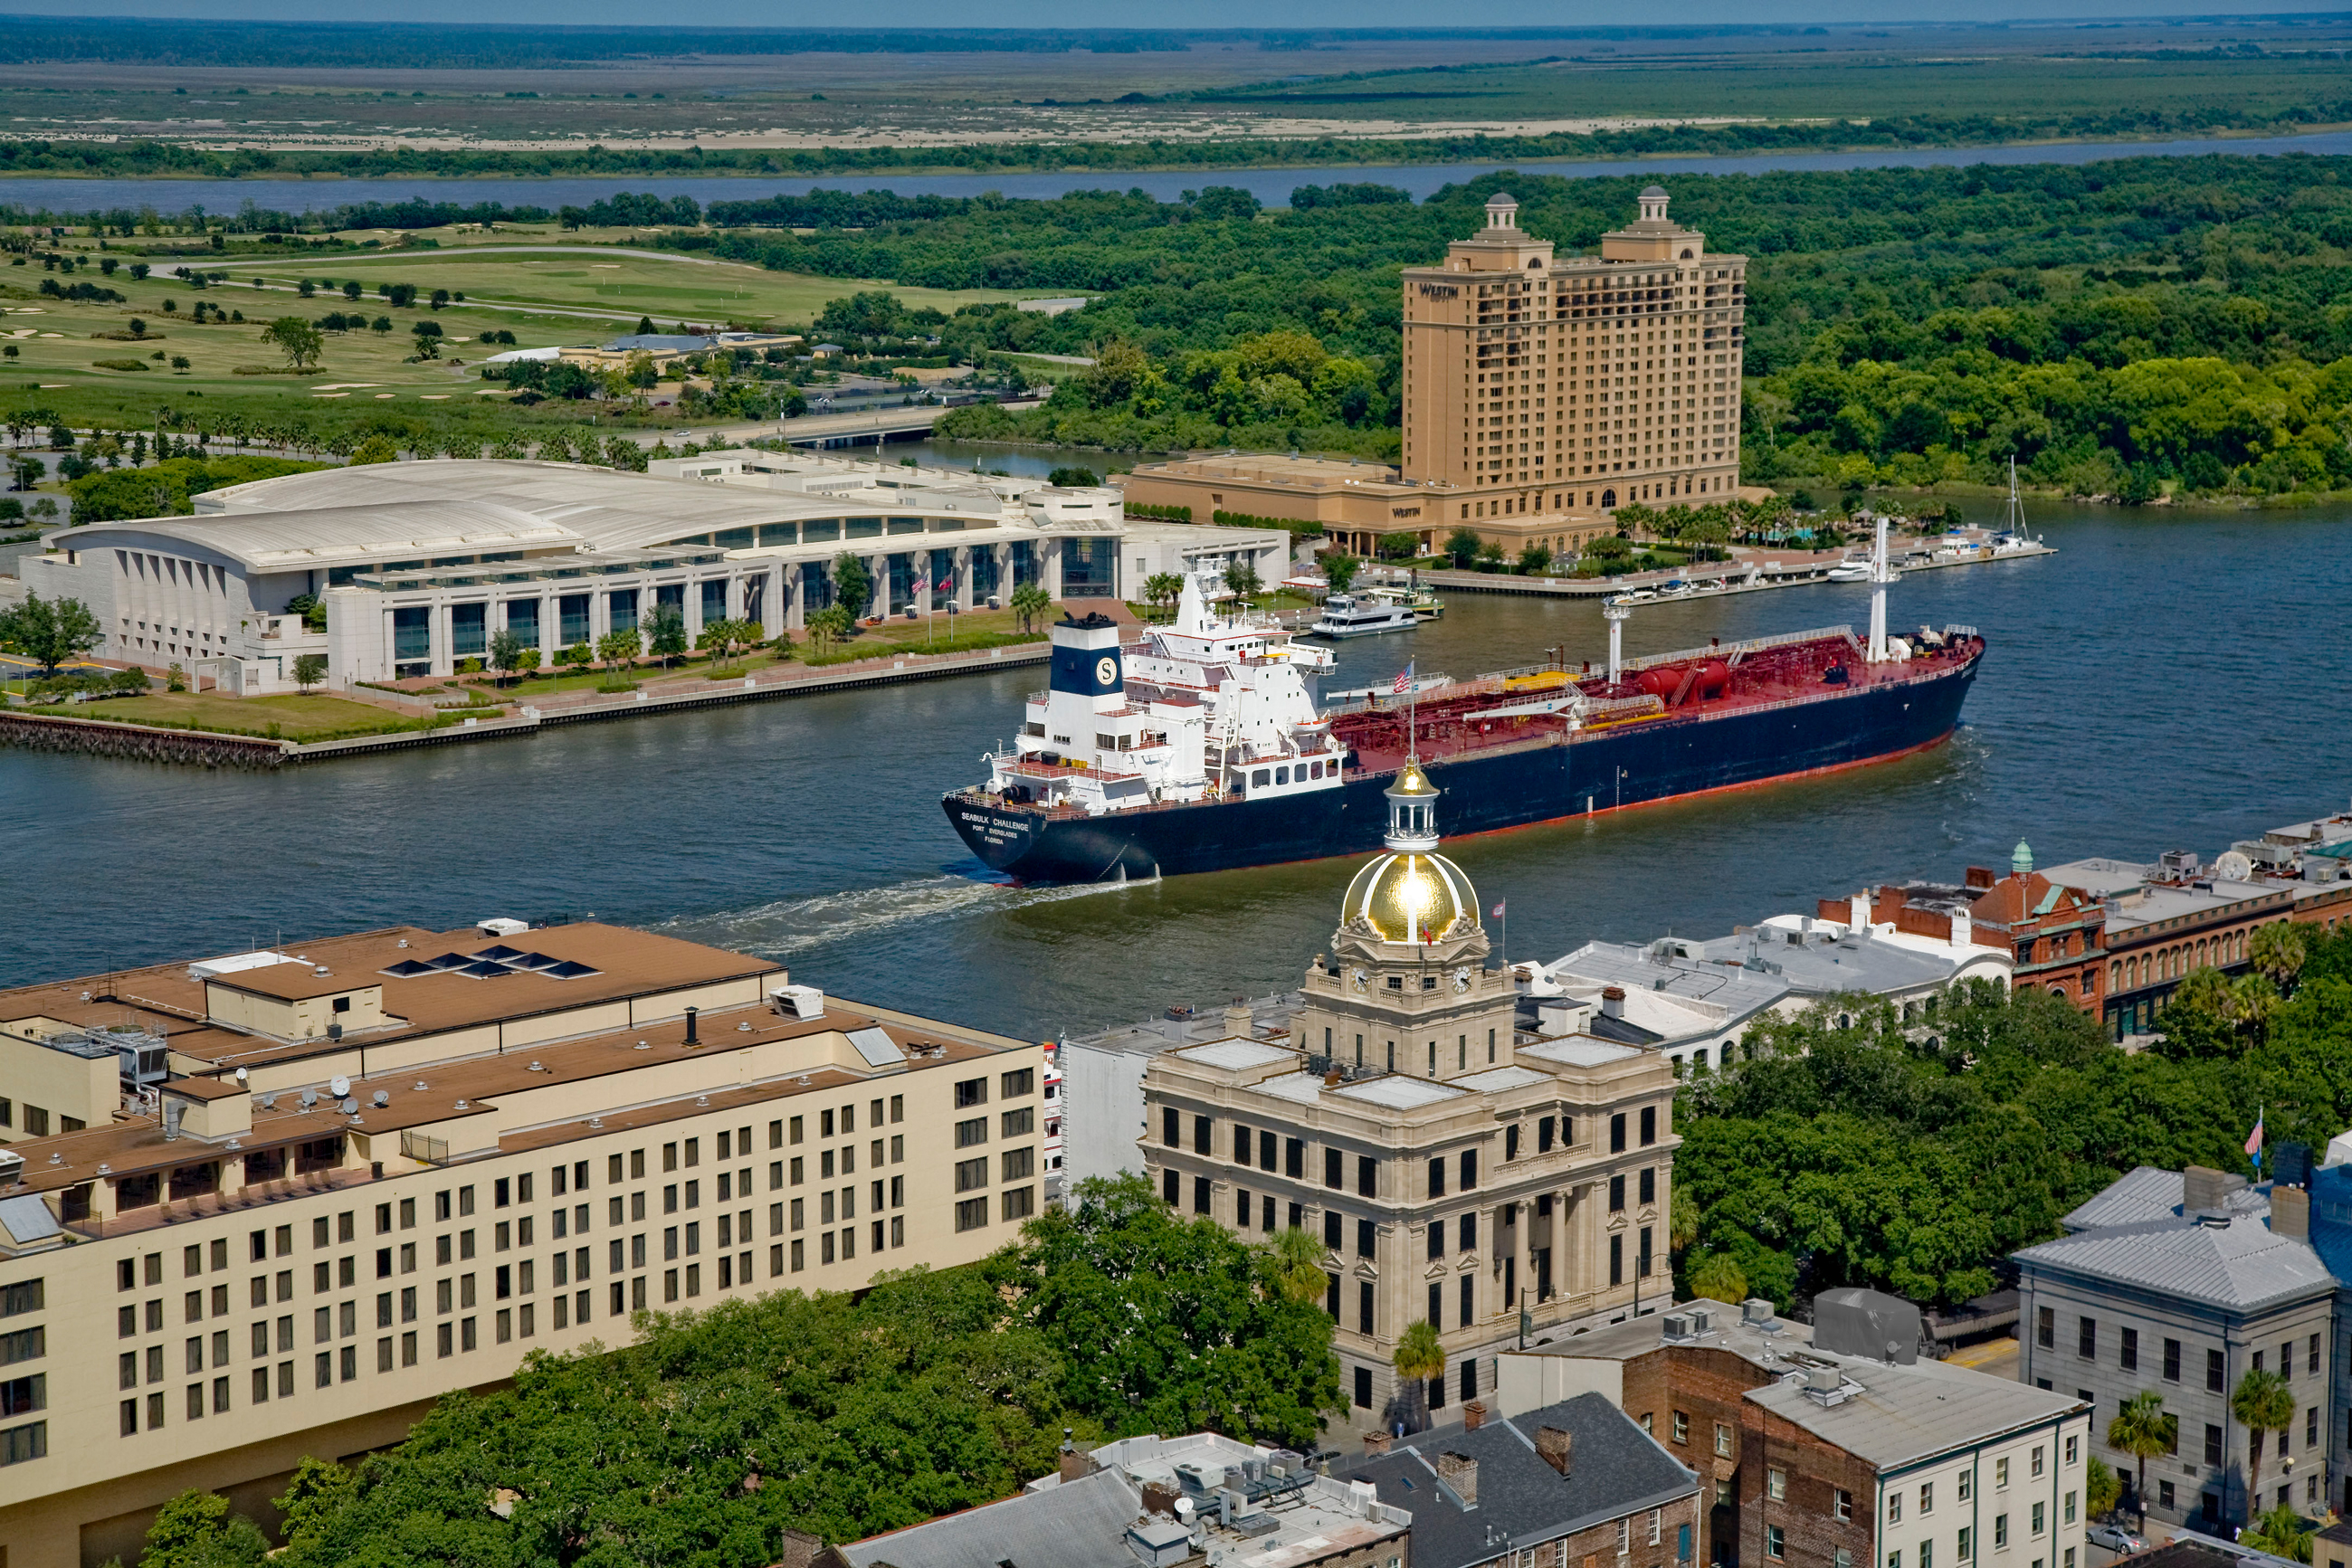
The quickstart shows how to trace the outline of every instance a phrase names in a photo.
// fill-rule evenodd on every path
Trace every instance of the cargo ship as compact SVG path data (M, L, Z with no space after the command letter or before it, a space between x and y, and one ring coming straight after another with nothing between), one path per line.
M1868 635L1837 626L1638 658L1621 657L1626 605L1609 604L1610 657L1604 671L1527 668L1433 685L1400 674L1392 695L1328 712L1315 701L1314 677L1328 662L1269 625L1212 619L1196 584L1187 583L1171 626L1132 629L1098 615L1055 625L1049 688L1029 697L1019 740L985 756L987 782L947 793L943 810L963 841L991 868L1025 883L1083 883L1180 874L1366 852L1381 846L1388 788L1411 753L1444 796L1454 834L1492 831L1858 767L1935 747L1952 734L1986 650L1974 627L1924 628L1912 639L1886 634L1885 590L1893 578L1880 539Z

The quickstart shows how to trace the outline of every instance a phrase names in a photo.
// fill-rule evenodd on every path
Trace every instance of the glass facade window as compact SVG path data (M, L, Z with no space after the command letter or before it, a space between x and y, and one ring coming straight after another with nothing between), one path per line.
M431 654L431 611L428 606L397 608L394 612L394 654L395 662L429 661Z
M999 595L1000 591L1000 578L997 555L992 549L974 549L971 559L971 591L976 601L984 601L988 597Z
M724 579L704 580L699 585L700 619L704 624L725 619L727 615L728 584Z
M882 538L884 518L877 517L853 517L845 520L845 538L851 539Z
M654 603L656 608L666 606L677 610L682 619L684 614L686 589L684 584L656 585L654 591Z
M1041 575L1040 567L1034 545L1029 541L1015 541L1010 547L1013 587L1038 580Z
M920 517L891 517L887 521L887 532L891 535L919 534L924 531L924 522Z
M935 600L944 600L952 596L956 589L953 549L935 549L929 551L928 575Z
M608 595L608 614L611 629L616 632L635 631L638 623L639 590L632 589L609 591Z
M829 608L835 603L836 597L828 565L813 562L802 565L800 569L803 591L804 612L813 613Z
M886 612L895 614L914 603L918 578L915 554L898 553L886 557L887 595Z
M1068 538L1064 541L1062 581L1063 597L1116 597L1117 564L1117 541L1107 538Z
M541 640L540 601L535 599L509 600L504 605L505 628L520 639L527 647L536 648L542 646Z
M589 642L591 621L591 595L583 593L561 596L558 601L559 620L559 643L562 647L570 647Z
M751 527L718 530L712 537L712 542L718 547L725 549L746 549L754 547L756 530Z
M454 604L451 608L452 656L457 658L482 656L487 653L487 602Z
M799 542L799 525L793 523L760 525L757 531L759 546L790 545Z
M814 543L838 541L842 537L842 519L820 519L806 521L800 525L802 542Z

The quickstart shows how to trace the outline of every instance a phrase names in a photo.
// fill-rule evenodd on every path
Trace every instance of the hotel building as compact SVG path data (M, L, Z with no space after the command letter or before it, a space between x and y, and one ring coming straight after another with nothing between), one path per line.
M7 1568L71 1568L135 1555L156 1507L189 1487L210 1488L260 1520L302 1457L340 1459L394 1442L444 1394L510 1378L527 1353L624 1341L633 1312L698 1307L775 1289L856 1290L882 1270L970 1263L1011 1239L1042 1200L1043 1055L1037 1045L821 995L768 961L611 925L493 923L447 933L406 926L0 992L0 1531Z
M1667 192L1654 185L1641 193L1639 219L1602 236L1600 256L1557 257L1554 246L1518 228L1517 202L1501 193L1487 202L1485 230L1453 245L1443 266L1403 272L1402 476L1407 481L1450 486L1445 522L1474 527L1489 517L1614 511L1621 504L1723 499L1737 492L1746 256L1708 253L1703 235L1669 220Z

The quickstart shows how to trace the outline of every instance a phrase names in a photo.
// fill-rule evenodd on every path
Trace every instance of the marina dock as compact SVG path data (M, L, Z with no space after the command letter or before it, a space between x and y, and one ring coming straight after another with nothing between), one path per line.
M1813 557L1800 560L1770 559L1707 563L1609 578L1539 577L1440 569L1420 572L1420 581L1437 591L1601 601L1645 589L1653 593L1676 579L1690 585L1689 591L1672 595L1674 601L1824 583L1844 558ZM1957 567L2012 562L2053 556L2057 549L2037 541L1997 555L1988 550L1896 561L1896 570L1903 574ZM1405 575L1393 569L1367 569L1367 581L1400 580Z

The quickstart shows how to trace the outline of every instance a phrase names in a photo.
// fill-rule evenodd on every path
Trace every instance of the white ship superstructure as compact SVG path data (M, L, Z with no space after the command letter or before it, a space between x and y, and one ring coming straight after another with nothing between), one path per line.
M1118 622L1099 614L1055 625L1051 684L1028 700L1023 731L1012 750L989 754L991 789L1012 800L1066 808L1096 815L1154 804L1307 794L1340 786L1345 755L1318 708L1313 681L1334 664L1330 651L1297 642L1272 618L1243 612L1223 616L1209 612L1197 580L1188 575L1171 625L1142 628L1130 641Z

